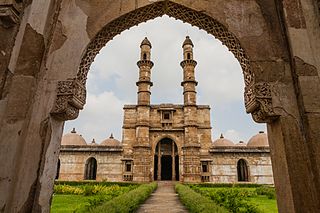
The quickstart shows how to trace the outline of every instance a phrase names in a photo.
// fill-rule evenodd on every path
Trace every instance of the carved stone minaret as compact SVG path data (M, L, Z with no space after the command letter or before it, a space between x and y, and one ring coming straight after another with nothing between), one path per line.
M195 79L195 67L197 63L193 58L193 44L189 36L187 36L183 44L183 59L184 59L180 64L183 69L183 81L180 86L183 86L184 92L183 91L184 97L184 105L188 106L191 105L196 105L196 91L195 87L196 87L198 83Z
M136 84L138 87L137 113L136 132L136 140L134 146L133 145L134 151L134 158L133 181L151 181L151 175L149 174L151 166L151 162L150 155L151 147L149 143L150 115L150 94L151 96L150 87L152 86L151 77L151 69L153 66L153 62L150 60L151 56L151 43L146 37L142 42L140 46L141 50L141 54L140 59L137 63L139 70L139 79Z
M189 182L196 182L201 180L200 165L200 142L198 136L197 108L196 101L196 90L197 82L195 79L195 67L197 63L193 58L193 44L189 36L187 36L182 46L183 50L183 60L180 64L183 69L183 82L180 84L183 86L184 104L184 123L185 139L183 148L184 168L183 170L184 174L184 181Z
M139 68L139 79L137 83L136 84L138 87L138 105L150 105L150 94L151 96L150 88L153 84L151 81L151 69L153 66L153 62L149 59L151 59L151 49L152 47L150 41L145 37L140 46L141 50L140 60L137 63L137 64Z

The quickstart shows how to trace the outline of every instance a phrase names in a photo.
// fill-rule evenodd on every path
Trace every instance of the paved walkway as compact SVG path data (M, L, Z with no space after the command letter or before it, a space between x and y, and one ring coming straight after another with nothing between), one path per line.
M172 181L159 181L158 184L157 190L151 194L151 196L147 199L145 203L141 205L137 212L138 213L187 213L188 211L182 204L179 199L178 194L176 194L174 187L174 182Z

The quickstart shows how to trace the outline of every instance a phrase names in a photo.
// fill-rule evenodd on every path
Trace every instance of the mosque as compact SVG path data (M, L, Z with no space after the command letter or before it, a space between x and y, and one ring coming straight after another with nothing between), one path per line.
M171 180L185 182L233 183L244 182L263 184L274 184L267 134L262 131L255 135L246 143L242 141L235 143L225 138L221 134L220 138L213 141L211 137L210 106L206 105L198 105L196 101L196 87L198 83L195 78L195 68L197 63L193 58L193 44L188 35L182 45L183 51L183 60L180 64L183 71L183 79L182 83L184 100L184 104L162 104L154 105L150 104L151 88L153 84L151 80L151 70L153 66L151 59L151 51L152 45L146 37L140 45L141 52L140 59L137 63L139 70L139 78L136 84L138 88L137 104L124 106L123 130L122 141L115 139L112 135L100 143L94 141L87 143L82 136L73 129L71 133L65 134L62 138L56 179L63 180L72 180L125 181L146 182L160 180Z

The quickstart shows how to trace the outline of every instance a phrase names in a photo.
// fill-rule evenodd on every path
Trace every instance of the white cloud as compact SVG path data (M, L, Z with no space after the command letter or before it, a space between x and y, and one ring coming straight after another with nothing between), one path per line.
M123 118L123 105L136 103L137 89L135 83L138 78L138 68L135 63L139 60L140 42L147 35L152 44L152 58L154 65L152 72L152 80L154 85L151 89L152 94L151 103L183 103L182 87L179 85L182 80L182 69L180 65L182 58L182 44L187 33L194 42L194 57L198 64L196 68L196 78L199 83L197 87L198 95L198 104L207 104L211 106L211 118L215 139L223 132L236 142L240 140L246 141L261 129L265 129L265 125L256 125L250 117L246 115L243 105L243 90L244 86L242 72L239 64L230 51L212 36L197 28L165 16L138 25L123 32L112 40L102 49L92 65L89 73L87 87L88 93L87 104L77 120L68 122L65 129L69 132L73 125L84 135L88 143L94 137L99 142L113 132L116 138L121 139L121 130Z

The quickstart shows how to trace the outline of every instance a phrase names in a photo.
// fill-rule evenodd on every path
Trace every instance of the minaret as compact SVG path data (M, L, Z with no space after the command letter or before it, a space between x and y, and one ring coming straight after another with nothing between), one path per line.
M183 81L181 84L184 90L183 92L184 98L184 131L185 137L183 149L183 159L184 163L183 174L183 181L188 182L201 182L200 163L200 143L198 135L198 130L197 115L198 109L196 103L196 90L197 82L195 79L195 67L197 63L193 58L193 44L189 36L187 36L182 46L183 50L183 60L180 64L183 69Z
M136 84L138 87L138 97L136 110L137 110L136 130L135 133L136 140L133 146L134 151L133 160L133 181L142 182L151 181L151 176L149 175L151 167L151 160L150 156L151 148L149 141L150 115L150 94L151 96L150 87L152 86L151 77L151 69L153 66L153 62L150 60L151 56L151 44L149 40L145 38L140 45L141 53L140 59L137 63L139 70L139 79Z
M195 79L195 67L197 63L193 58L193 44L189 36L186 36L186 38L182 46L183 50L183 59L184 59L180 64L183 69L183 81L180 86L183 86L184 92L183 90L184 98L184 105L196 105L196 91L195 87L196 87L198 83Z
M139 68L139 79L137 83L136 84L138 87L138 105L150 105L150 94L151 96L150 88L153 84L151 81L151 69L153 66L153 62L150 60L151 56L151 49L152 47L150 41L145 37L140 46L141 52L140 59L137 63L137 64Z

